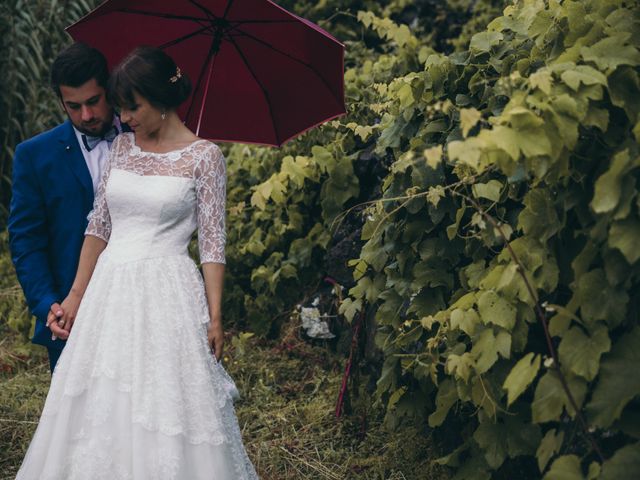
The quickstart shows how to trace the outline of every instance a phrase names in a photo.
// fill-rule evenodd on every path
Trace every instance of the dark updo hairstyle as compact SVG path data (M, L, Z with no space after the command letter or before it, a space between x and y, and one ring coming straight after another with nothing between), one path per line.
M191 82L183 71L178 74L178 68L171 57L158 48L147 46L140 46L133 50L113 71L109 80L107 95L109 102L115 105L129 107L134 105L134 92L145 98L151 105L161 110L174 110L187 99L191 91Z
M109 75L107 62L103 54L96 49L91 47L86 44L78 42L67 47L60 52L55 59L52 65L50 75L50 85L57 95L61 98L60 87L62 85L77 88L94 78L100 87L106 88Z

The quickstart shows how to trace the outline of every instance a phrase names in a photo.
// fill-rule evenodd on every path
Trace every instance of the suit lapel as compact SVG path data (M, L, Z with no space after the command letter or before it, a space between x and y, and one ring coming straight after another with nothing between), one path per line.
M90 173L80 147L78 143L76 135L71 123L67 120L64 124L63 133L59 139L60 143L60 147L63 151L61 157L65 159L65 162L71 170L81 185L89 195L93 199L93 184Z

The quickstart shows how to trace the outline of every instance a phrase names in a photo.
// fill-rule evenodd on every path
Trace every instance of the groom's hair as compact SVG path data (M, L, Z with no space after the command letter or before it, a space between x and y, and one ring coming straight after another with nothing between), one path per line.
M107 62L103 54L98 50L83 43L74 43L60 52L53 62L51 70L50 81L51 86L58 96L61 97L60 89L60 85L74 87L78 87L95 78L98 85L106 89L109 75Z

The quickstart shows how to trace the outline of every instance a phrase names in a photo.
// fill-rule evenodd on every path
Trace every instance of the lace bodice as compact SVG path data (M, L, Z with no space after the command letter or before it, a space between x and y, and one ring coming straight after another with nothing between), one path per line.
M185 246L196 227L201 263L225 263L224 250L226 238L225 221L226 166L224 157L217 145L205 140L199 140L182 149L162 154L142 151L136 144L133 133L123 133L114 140L109 156L109 161L99 184L93 208L88 217L89 222L85 234L99 237L111 244L116 235L120 251L132 255L154 254L168 245Z

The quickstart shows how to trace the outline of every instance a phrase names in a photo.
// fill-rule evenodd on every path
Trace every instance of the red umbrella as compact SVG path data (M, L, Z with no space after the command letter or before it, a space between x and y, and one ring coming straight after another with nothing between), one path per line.
M108 0L83 18L66 29L76 41L82 41L102 51L112 67L138 45L151 45L161 48L172 57L182 71L187 73L194 84L194 92L178 112L188 126L200 136L214 140L252 143L279 146L295 136L321 123L345 114L343 78L344 45L316 25L285 10L269 0Z

